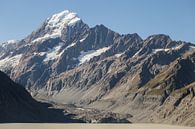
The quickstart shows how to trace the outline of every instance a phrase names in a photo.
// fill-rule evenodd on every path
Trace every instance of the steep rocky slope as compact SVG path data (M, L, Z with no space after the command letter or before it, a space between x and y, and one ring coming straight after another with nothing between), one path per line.
M51 109L47 108L52 105L40 103L33 99L31 96L22 86L15 83L6 75L2 72L0 70L0 108L1 112L0 117L0 123L6 123L15 122L13 123L20 122L37 122L59 122L63 123L70 122L81 122L83 121L76 120L72 120L64 115L62 111L63 110Z

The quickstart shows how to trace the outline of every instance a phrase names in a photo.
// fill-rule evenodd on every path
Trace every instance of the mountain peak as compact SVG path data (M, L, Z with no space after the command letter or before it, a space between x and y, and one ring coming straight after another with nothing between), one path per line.
M81 21L81 20L76 13L72 12L68 10L65 10L59 13L57 13L48 18L47 19L44 23L44 27L40 29L42 30L44 28L45 31L43 31L48 33L45 33L40 37L34 40L34 42L42 40L49 38L51 38L60 37L62 33L62 31L65 27L69 26L73 26L79 22Z
M62 29L63 25L72 25L76 23L81 20L77 15L77 14L68 10L65 10L59 13L57 13L53 15L49 18L47 20L47 27L54 28Z

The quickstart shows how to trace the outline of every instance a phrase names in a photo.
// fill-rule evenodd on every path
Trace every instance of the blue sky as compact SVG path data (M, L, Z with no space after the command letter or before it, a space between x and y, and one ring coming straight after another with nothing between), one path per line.
M157 34L161 33L170 35L172 39L177 40L182 40L189 41L195 43L195 0L0 0L0 42L5 41L11 39L21 39L29 34L34 30L38 28L45 19L53 14L67 9L77 13L83 20L87 24L92 27L98 24L103 24L113 30L122 34L133 33L138 33L142 38L146 38L148 36L152 34Z

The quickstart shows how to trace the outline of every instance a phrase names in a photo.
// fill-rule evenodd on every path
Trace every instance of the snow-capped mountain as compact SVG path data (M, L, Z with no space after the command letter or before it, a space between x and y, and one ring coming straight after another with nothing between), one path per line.
M77 15L76 13L71 12L67 10L64 11L57 14L55 14L46 20L43 26L42 25L42 30L43 28L45 29L40 31L44 32L40 34L31 42L38 42L46 40L50 38L54 38L61 37L64 29L69 27L72 28L70 27L74 28L74 26L78 25L81 20Z
M168 35L160 34L152 35L143 40L138 34L127 34L123 35L115 32L102 25L97 25L94 27L90 27L81 20L77 14L66 10L50 17L45 20L40 28L33 32L24 39L15 43L10 50L6 49L1 44L0 47L3 51L0 57L0 69L7 73L13 79L17 82L23 85L35 96L43 99L47 98L57 103L69 103L89 108L94 108L111 111L119 113L129 113L133 115L135 121L151 122L158 122L161 120L167 123L176 123L192 125L193 113L189 114L189 112L193 112L195 108L193 109L195 105L189 97L194 95L194 87L195 65L194 61L195 45L182 41L174 41ZM185 101L193 105L185 110ZM184 120L184 118L188 113L190 117ZM177 96L173 96L178 92Z
M123 48L123 46L120 46L122 40L130 40L135 43L130 45L128 41L126 44L127 47L139 46L139 42L142 40L137 34L127 35L123 36L119 34L114 32L102 25L98 25L92 28L85 24L77 15L77 14L66 10L50 17L46 19L42 26L35 31L24 39L17 43L17 47L10 53L7 52L5 57L1 61L0 69L4 71L11 75L11 77L24 85L28 87L33 87L40 88L45 87L47 80L54 76L62 73L67 70L72 69L81 65L95 58L99 57L103 58L110 55L120 54L124 52L127 48ZM34 81L30 81L28 75L31 76L33 75ZM119 44L119 49L114 50L117 44ZM29 74L28 70L33 70L31 75ZM27 78L29 79L24 79L23 77ZM134 51L136 51L137 47Z

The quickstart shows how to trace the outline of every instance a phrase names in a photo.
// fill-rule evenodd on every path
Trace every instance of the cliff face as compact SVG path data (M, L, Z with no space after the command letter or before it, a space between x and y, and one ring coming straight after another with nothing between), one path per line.
M41 103L34 100L28 92L22 86L15 83L6 75L2 72L0 72L0 108L1 112L0 119L0 123L24 123L29 122L27 123L32 123L36 122L37 123L42 122L40 123L55 122L65 123L68 122L80 122L77 120L73 120L69 118L63 114L62 110L52 109L48 107L52 105L50 105L45 103Z

